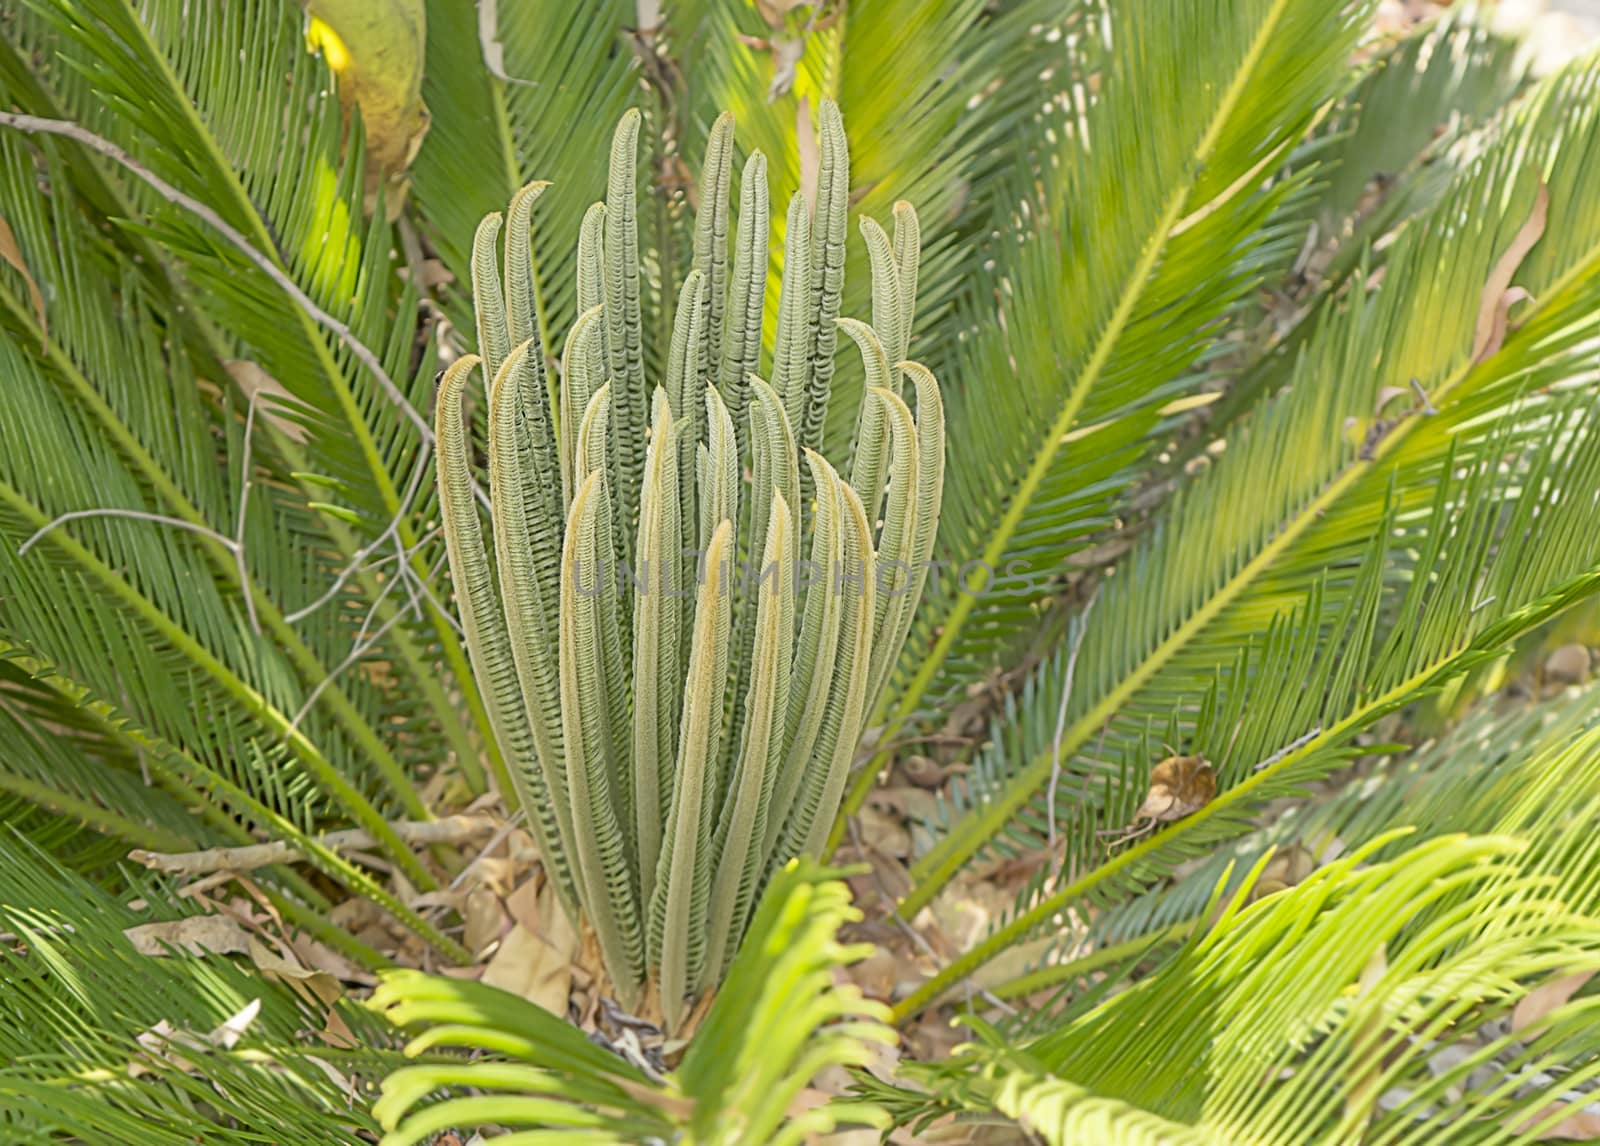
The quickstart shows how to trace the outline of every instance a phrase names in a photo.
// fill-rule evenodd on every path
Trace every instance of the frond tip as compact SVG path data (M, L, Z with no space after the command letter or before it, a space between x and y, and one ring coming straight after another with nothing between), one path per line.
M750 155L740 189L736 238L730 242L732 117L719 118L709 142L692 269L681 284L669 346L645 349L635 178L640 116L625 116L614 139L607 199L585 215L575 254L580 315L566 339L558 398L549 394L528 257L540 184L531 184L477 230L473 276L482 357L463 357L445 373L439 396L439 480L447 544L464 631L497 736L564 897L592 926L620 996L636 1001L653 978L668 1028L680 1027L694 997L717 984L731 965L762 889L792 857L821 852L866 718L887 682L923 587L937 527L944 465L944 422L939 388L929 370L905 360L921 239L910 205L897 205L893 240L871 219L862 222L873 274L873 325L840 316L849 158L837 107L822 105L822 174L814 229L792 208L773 385L761 376L769 213L763 156ZM840 329L858 345L869 370L848 481L816 451ZM477 513L463 400L469 377L482 364L488 386L492 557ZM646 411L646 363L665 364Z

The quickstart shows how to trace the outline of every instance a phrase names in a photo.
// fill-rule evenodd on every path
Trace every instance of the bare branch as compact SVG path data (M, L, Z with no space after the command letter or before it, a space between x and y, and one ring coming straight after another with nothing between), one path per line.
M185 853L159 853L141 849L132 851L129 858L152 870L187 876L203 875L215 872L237 872L306 859L305 855L294 841L279 840L268 843ZM497 819L479 815L460 815L432 821L400 821L389 825L401 840L415 846L458 843L493 833L500 825ZM317 844L337 852L347 852L375 846L374 837L359 828L325 834L317 839Z
M152 522L192 532L207 537L237 554L238 546L235 541L206 526L169 516L145 511L113 508L100 508L67 512L56 517L34 532L18 549L17 556L22 557L40 540L56 528L71 521L99 517L113 517Z

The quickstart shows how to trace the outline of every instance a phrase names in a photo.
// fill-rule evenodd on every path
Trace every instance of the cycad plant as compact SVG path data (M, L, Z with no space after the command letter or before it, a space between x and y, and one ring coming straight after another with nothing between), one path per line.
M25 1143L365 1142L475 1124L487 1140L789 1140L837 1119L1015 1121L1053 1142L1521 1143L1582 1129L1599 1062L1595 692L1528 704L1551 641L1582 671L1600 579L1600 62L1537 78L1468 3L1398 31L1375 0L589 0L305 0L265 0L22 0L0 6L0 1093L0 1139ZM480 983L537 947L561 897L613 970L562 994L632 1066ZM848 920L836 881L771 871L787 853L832 850L874 861L852 888L881 951L848 969L830 933ZM354 1002L397 963L390 1016L434 1023L379 1107L372 1082L399 1066L400 1036ZM908 1035L898 1064L867 1049L834 976L853 977ZM818 1021L824 1062L869 1065L870 1112L806 1057ZM935 539L936 401L908 353L942 379L949 462ZM222 935L153 958L127 930ZM684 1052L636 1022L659 1009L694 1040ZM481 906L545 896L513 926ZM792 574L820 553L877 567ZM334 969L286 979L284 947ZM872 758L837 790L858 730ZM937 1050L954 1009L973 1045ZM609 996L639 996L619 1027ZM489 830L441 841L459 818Z
M625 1001L653 977L669 1029L681 1024L684 1002L720 980L770 872L792 857L822 852L866 717L886 685L919 598L936 532L944 465L942 402L932 373L905 357L914 315L921 238L914 209L896 203L892 236L868 216L859 223L872 266L872 324L841 317L849 158L837 105L823 102L817 191L790 198L771 384L760 376L770 230L765 156L754 150L743 167L736 221L730 217L733 117L721 115L710 134L694 229L694 264L679 290L669 346L649 346L643 333L636 193L637 111L624 115L612 140L607 199L588 210L576 243L578 317L566 338L557 383L547 366L531 266L539 183L523 187L502 216L485 217L473 242L472 279L479 353L458 359L442 374L437 401L439 507L466 641L501 749L565 906L591 923L610 974ZM866 377L846 479L818 451L830 393L835 327L859 347ZM486 384L492 560L484 542L464 399L479 369Z

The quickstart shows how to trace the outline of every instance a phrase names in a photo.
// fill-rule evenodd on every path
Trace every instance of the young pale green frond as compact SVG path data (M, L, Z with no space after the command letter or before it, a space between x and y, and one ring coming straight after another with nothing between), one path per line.
M665 1077L647 1075L620 1056L596 1046L563 1020L518 997L477 983L402 971L385 977L371 1003L397 1025L420 1028L406 1054L431 1060L388 1075L373 1114L388 1132L383 1146L412 1146L445 1129L494 1124L511 1131L507 1141L614 1142L680 1141L719 1146L795 1146L846 1125L884 1127L887 1115L869 1102L841 1102L796 1113L795 1099L821 1068L865 1066L875 1045L894 1044L881 1007L836 981L836 973L868 953L866 947L841 945L835 937L840 925L858 918L836 873L791 863L774 877L751 924L749 946L734 962L725 985L679 1069ZM444 1047L474 1052L473 1060L438 1057Z
M1600 1075L1600 1060L1555 1057L1597 1019L1592 1005L1576 1002L1539 1021L1552 1038L1490 1034L1475 1046L1475 1031L1490 1030L1540 983L1600 966L1593 919L1578 902L1584 875L1553 876L1539 852L1512 837L1450 834L1412 844L1392 832L1319 869L1297 886L1247 905L1239 895L1207 929L1135 985L1018 1048L982 1047L926 1073L946 1078L972 1107L1055 1112L1042 1129L1048 1141L1063 1141L1087 1119L1101 1118L1106 1141L1145 1141L1154 1117L1171 1121L1177 1141L1279 1144L1426 1141L1514 1141L1560 1119L1555 1093ZM1468 1084L1485 1067L1510 1077L1561 1064L1560 1087ZM1549 845L1579 832L1575 822L1535 837ZM1161 1067L1175 1058L1193 1065L1182 1073ZM1385 844L1402 849L1390 859L1376 858Z
M1181 697L1197 702L1246 638L1327 577L1338 587L1393 506L1405 535L1430 542L1404 565L1431 574L1409 578L1412 600L1393 600L1414 617L1417 594L1429 593L1476 618L1529 603L1588 565L1584 537L1560 533L1538 507L1554 502L1563 514L1589 511L1559 497L1553 458L1586 470L1596 447L1580 413L1554 392L1528 391L1570 377L1588 394L1600 214L1581 180L1600 144L1596 118L1556 111L1581 105L1600 78L1589 64L1543 84L1439 204L1403 231L1378 290L1326 315L1296 366L1294 384L1239 433L1212 472L1183 495L1127 565L1132 574L1111 579L1086 626L1063 728L1020 761L1003 749L973 772L967 815L914 870L918 883L907 909L924 902L961 862L1004 832L1031 847L1052 814L1048 806L1025 812L1061 766L1072 779L1051 788L1066 815L1094 789L1118 755L1148 759L1137 744L1148 728L1172 725L1169 741L1189 736L1195 709L1174 708ZM1460 560L1438 498L1452 474L1477 471L1480 483L1505 452L1515 451L1537 484L1492 486L1516 511L1488 560L1514 600L1471 585L1473 562L1455 568L1462 581L1447 584L1429 568L1434 556ZM1537 246L1515 276L1538 300L1522 328L1474 362L1485 282L1547 196L1550 225L1572 241ZM1386 620L1381 636L1392 646L1369 663L1367 687L1393 685L1449 650L1435 635ZM1061 696L1036 695L1048 714L1025 718L1031 728L1054 724ZM1310 724L1258 743L1261 758L1310 730ZM1528 154L1543 156L1543 176L1521 167ZM1143 788L1142 770L1113 784ZM1485 541L1483 520L1461 539ZM1414 378L1428 404L1405 386Z
M837 108L825 103L817 242L796 249L780 308L788 334L779 344L780 389L758 375L768 223L763 158L747 161L738 220L730 220L733 122L723 119L709 141L694 265L681 283L668 347L645 345L648 278L640 273L634 170L642 121L626 116L614 137L609 199L586 216L578 239L579 303L589 304L566 339L558 409L542 380L536 335L511 346L512 334L540 330L528 258L497 255L498 232L537 246L533 186L512 201L510 227L485 219L474 258L480 334L500 359L489 401L490 492L503 629L485 625L497 597L476 516L459 390L475 358L452 365L441 392L441 493L465 626L527 796L554 804L536 827L559 875L567 863L578 908L593 926L616 987L630 998L653 980L669 1028L682 1024L696 995L715 986L733 959L762 886L789 858L823 850L867 714L870 689L881 687L914 610L937 528L943 467L943 405L931 372L896 358L913 314L920 237L914 211L900 206L893 240L873 228L880 313L896 329L888 344L865 322L838 318L848 193L846 147ZM806 481L799 467L805 426L820 435L836 327L845 328L869 362L862 445L847 485L818 452L806 450ZM663 364L648 426L631 396L650 362ZM818 491L809 569L799 560L810 485ZM898 395L902 370L915 379L916 412ZM520 714L499 711L520 698Z
M436 431L440 515L466 643L519 804L528 810L542 854L550 865L569 910L576 910L576 888L571 863L574 841L564 776L556 768L561 734L553 642L549 640L548 608L539 599L541 580L532 573L533 547L521 502L526 489L504 476L518 472L514 438L491 416L491 436L496 445L511 440L509 462L491 450L491 490L498 517L496 555L503 570L520 563L528 572L502 603L483 538L470 461L469 435L463 408L464 390L481 359L468 355L456 361L441 377L438 393Z

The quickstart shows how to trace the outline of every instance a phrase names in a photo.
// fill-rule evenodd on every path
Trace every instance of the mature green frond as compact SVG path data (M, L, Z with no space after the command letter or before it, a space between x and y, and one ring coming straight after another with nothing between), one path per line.
M1278 282L1268 282L1257 336L1247 341L1246 359L1227 368L1235 377L1209 418L1208 437L1225 436L1238 416L1289 382L1298 356L1315 329L1321 304L1382 272L1388 241L1383 238L1438 201L1481 147L1476 133L1516 92L1524 79L1518 44L1484 28L1482 13L1469 6L1457 9L1392 44L1369 62L1314 134L1288 156L1288 169L1310 177L1304 192L1288 197L1267 226L1284 230L1298 254Z
M1393 488L1403 533L1431 546L1408 560L1411 594L1437 593L1441 617L1449 610L1514 610L1587 566L1593 557L1580 540L1548 528L1539 506L1562 502L1550 465L1590 466L1596 447L1577 410L1540 393L1518 402L1525 390L1583 374L1592 364L1593 267L1600 216L1581 184L1600 136L1591 117L1575 124L1561 111L1598 82L1591 66L1552 80L1507 124L1495 146L1472 166L1437 208L1405 230L1379 290L1327 315L1296 369L1295 382L1231 447L1212 473L1172 506L1165 523L1127 564L1134 576L1112 578L1088 625L1061 735L1025 762L997 754L974 774L972 813L914 869L919 882L907 908L925 901L965 857L988 844L1052 777L1057 759L1073 778L1058 788L1067 814L1101 784L1106 759L1128 754L1148 726L1181 740L1195 727L1193 707L1247 638L1327 578L1340 586L1384 521ZM1453 475L1494 464L1496 450L1519 449L1534 485L1503 488L1517 510L1502 523L1513 531L1492 553L1490 566L1518 598L1488 602L1484 585L1446 582L1432 560L1461 561L1463 550L1445 549L1444 503L1425 509ZM1526 223L1540 189L1536 173L1516 174L1527 154L1542 156L1553 224L1569 241L1538 246L1517 276L1540 300L1527 324L1481 365L1472 362L1483 286L1496 260ZM1381 637L1391 643L1366 667L1387 687L1449 648L1390 613ZM1384 386L1399 386L1418 377L1439 414L1373 412ZM1311 729L1278 725L1259 745L1258 760ZM1418 597L1390 604L1414 619ZM1254 715L1244 731L1264 727Z
M864 957L868 948L837 943L839 925L857 918L846 886L829 871L791 863L773 878L754 917L747 942L679 1069L666 1077L648 1076L620 1057L597 1047L562 1020L517 997L476 983L400 972L385 978L372 1003L398 1025L423 1027L406 1049L409 1056L453 1046L496 1057L439 1061L397 1070L386 1079L374 1114L389 1132L383 1146L409 1146L442 1129L492 1123L511 1129L514 1141L602 1142L668 1140L735 1146L802 1143L846 1124L884 1127L885 1113L868 1102L841 1102L794 1113L794 1099L823 1068L866 1065L873 1044L894 1044L881 1007L836 981L837 970ZM440 1088L451 1093L444 1100L419 1105Z
M386 527L419 488L425 460L416 453L413 424L336 340L218 234L121 168L73 154L71 171L95 171L76 183L88 204L110 200L127 225L112 236L124 273L176 298L161 301L174 322L139 333L157 347L178 330L204 378L247 396L261 387L258 464L272 464L275 482L251 474L251 507L281 498L274 485L297 486L315 503L331 488L352 504L329 509L281 504L301 537L275 558L253 512L245 528L247 599L318 698L365 755L385 764L393 783L402 770L347 668L364 657L381 660L413 696L395 707L409 717L423 705L431 718L413 723L423 757L438 760L441 732L473 785L483 783L477 748L428 646L436 639L452 669L466 668L448 624L411 592L397 595L365 565L392 542L411 570L404 585L423 585L438 547L423 542L408 513L391 530ZM346 155L336 100L291 99L280 118L256 114L291 91L326 91L321 63L304 52L297 15L277 4L237 5L189 20L175 3L146 6L137 14L121 3L64 6L42 1L6 28L19 38L5 49L50 61L8 94L32 111L83 121L135 155L157 175L204 202L379 354L385 369L413 399L432 371L428 361L412 362L414 299L392 294L387 226L363 224L360 131L352 126ZM96 362L107 346L96 281L61 278L55 308L84 307L61 350L85 371L64 376L161 500L151 509L232 536L232 489L213 501L201 495L201 470L159 474L169 456L200 466L208 436L180 418L152 434L138 422L160 407ZM65 236L81 203L59 196L53 227ZM295 631L297 621L329 586L326 613L307 629ZM367 514L363 533L331 514ZM220 567L233 561L208 542L208 558ZM254 53L261 67L239 68L236 60ZM409 612L428 613L423 627L405 622ZM179 402L205 404L179 385ZM352 302L359 281L374 284ZM266 76L292 77L287 89Z
M328 1016L280 986L218 956L157 958L136 954L123 929L155 919L180 919L179 908L152 886L147 913L136 913L11 835L0 838L0 928L8 936L0 954L0 1056L0 1132L8 1142L149 1143L164 1146L192 1143L198 1135L222 1145L279 1140L358 1144L377 1127L352 1100L355 1073L384 1069L391 1057L378 1049L382 1032L356 1011L338 1008L361 1036L363 1049L307 1048L303 1029L322 1029Z
M1322 103L1337 91L1345 57L1363 25L1364 5L1266 0L1204 11L1164 0L1150 0L1097 15L1093 33L1076 44L1109 43L1093 63L1099 95L1081 112L1069 102L1047 127L1053 147L1040 158L1037 189L1019 186L997 255L996 278L965 301L973 333L962 353L961 376L1016 381L950 393L948 405L953 457L946 522L937 551L948 572L929 588L929 606L910 633L893 719L907 718L925 701L988 671L1032 627L1036 605L1088 531L1103 523L1107 492L1191 367L1251 280L1261 238L1257 230L1287 187L1263 184ZM1067 307L1075 318L1040 322Z

